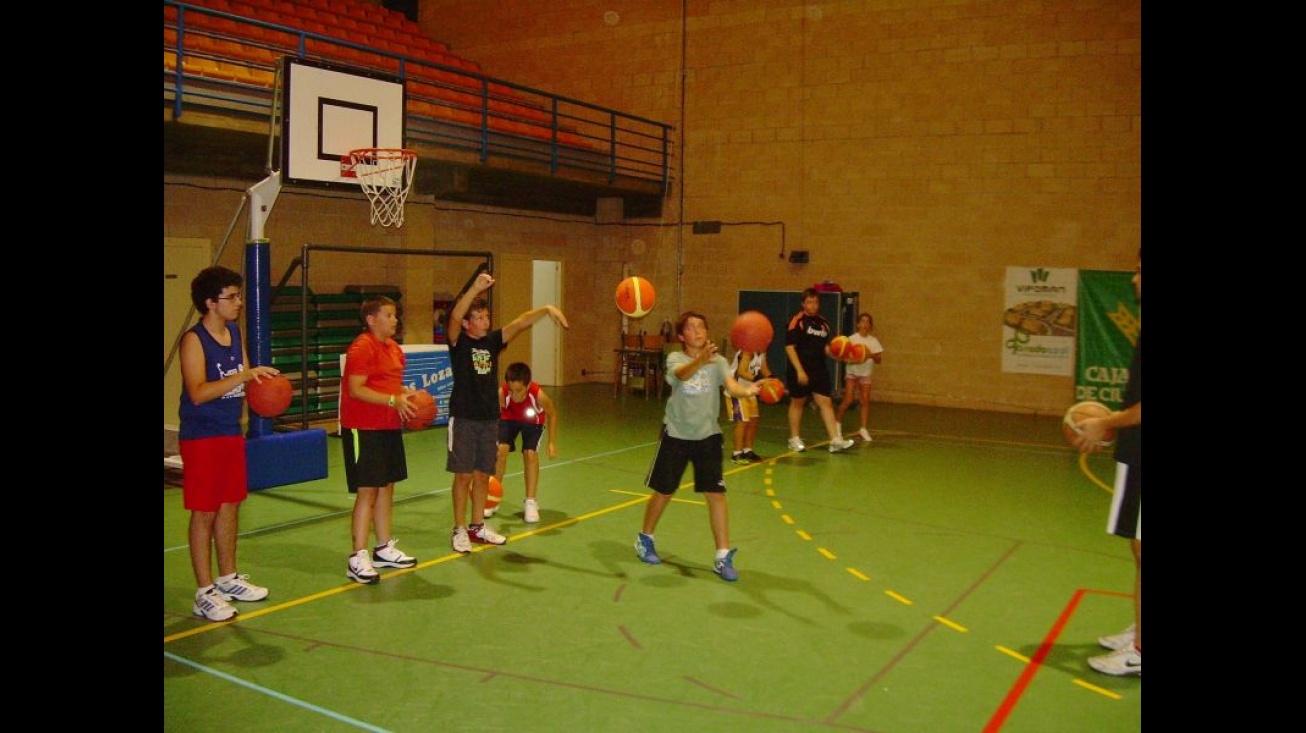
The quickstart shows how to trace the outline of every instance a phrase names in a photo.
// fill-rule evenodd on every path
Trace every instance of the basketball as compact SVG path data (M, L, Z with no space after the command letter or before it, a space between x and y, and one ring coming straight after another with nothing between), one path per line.
M739 314L732 325L730 332L730 340L733 346L738 349L755 353L765 352L773 339L774 333L773 325L767 316L757 310L748 310Z
M274 418L284 413L288 408L291 402L293 394L293 388L289 379L281 375L269 377L263 377L246 383L245 388L246 399L251 410L260 416L266 418Z
M617 307L625 315L634 318L641 318L651 311L656 303L656 293L654 287L648 280L634 276L623 279L618 285L615 296Z
M829 349L832 356L836 359L842 361L847 361L851 350L851 343L848 337L843 335L836 335L829 343Z
M847 351L847 355L846 359L849 364L859 364L865 361L868 357L868 348L864 343L850 341Z
M762 379L758 382L760 389L758 395L759 400L766 404L777 404L785 395L785 388L783 382L775 377Z
M503 496L503 489L499 480L495 476L490 476L488 480L488 488L485 506L486 510L492 510L497 508L501 501Z
M419 390L410 396L410 400L416 409L415 415L404 422L405 427L411 430L418 430L423 429L430 425L436 417L438 410L434 397L427 390Z
M1062 425L1063 433L1068 441L1072 443L1083 433L1077 424L1086 418L1104 417L1111 414L1112 410L1100 402L1090 400L1077 403L1068 408L1065 412ZM1115 430L1109 430L1098 444L1099 447L1110 447L1115 441Z

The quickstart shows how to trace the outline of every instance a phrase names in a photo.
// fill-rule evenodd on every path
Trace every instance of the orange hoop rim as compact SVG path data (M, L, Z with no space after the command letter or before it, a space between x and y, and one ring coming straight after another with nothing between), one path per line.
M356 161L375 160L408 160L417 157L417 151L412 149L396 148L361 148L349 151L349 157Z

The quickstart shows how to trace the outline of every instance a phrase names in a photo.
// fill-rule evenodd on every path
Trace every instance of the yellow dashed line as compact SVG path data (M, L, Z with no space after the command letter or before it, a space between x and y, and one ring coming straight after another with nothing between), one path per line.
M786 514L781 516L782 521L788 524L792 525L796 522L793 518Z
M869 581L870 578L856 569L850 567L845 569L855 577L863 581Z
M967 633L968 629L941 616L933 616L932 618L938 622L947 626L961 633Z
M778 501L773 500L771 503L773 507L774 508L778 510L783 509L782 504Z
M1072 683L1089 690L1103 695L1115 700L1121 700L1122 696L1114 692L1097 686L1077 678L1072 680Z
M1015 651L1001 645L996 645L995 647L998 651L1014 658L1026 664L1028 664L1031 660L1027 657Z
M905 605L913 605L912 601L890 590L885 590L884 593L894 599Z
M796 533L803 539L807 541L811 541L812 537L808 533L803 530L796 530Z
M823 547L818 548L818 552L830 560L834 560L837 556L833 553Z

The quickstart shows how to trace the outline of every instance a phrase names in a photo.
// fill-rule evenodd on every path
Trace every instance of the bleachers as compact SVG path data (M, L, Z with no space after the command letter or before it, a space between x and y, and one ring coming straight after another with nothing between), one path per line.
M447 45L424 37L416 23L379 5L342 0L164 0L164 44L165 104L177 119L190 104L206 111L225 108L242 115L270 115L280 58L287 55L397 75L406 85L407 146L422 144L478 151L482 159L492 154L546 161L552 168L571 167L603 171L609 178L625 176L666 181L670 127L485 76L477 62L454 55Z

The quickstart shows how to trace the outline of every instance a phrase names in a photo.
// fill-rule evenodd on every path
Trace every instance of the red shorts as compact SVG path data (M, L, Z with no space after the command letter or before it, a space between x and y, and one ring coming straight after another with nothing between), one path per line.
M235 436L212 437L178 442L183 465L183 486L184 508L191 511L216 512L224 503L239 503L246 499L248 494L245 437Z

